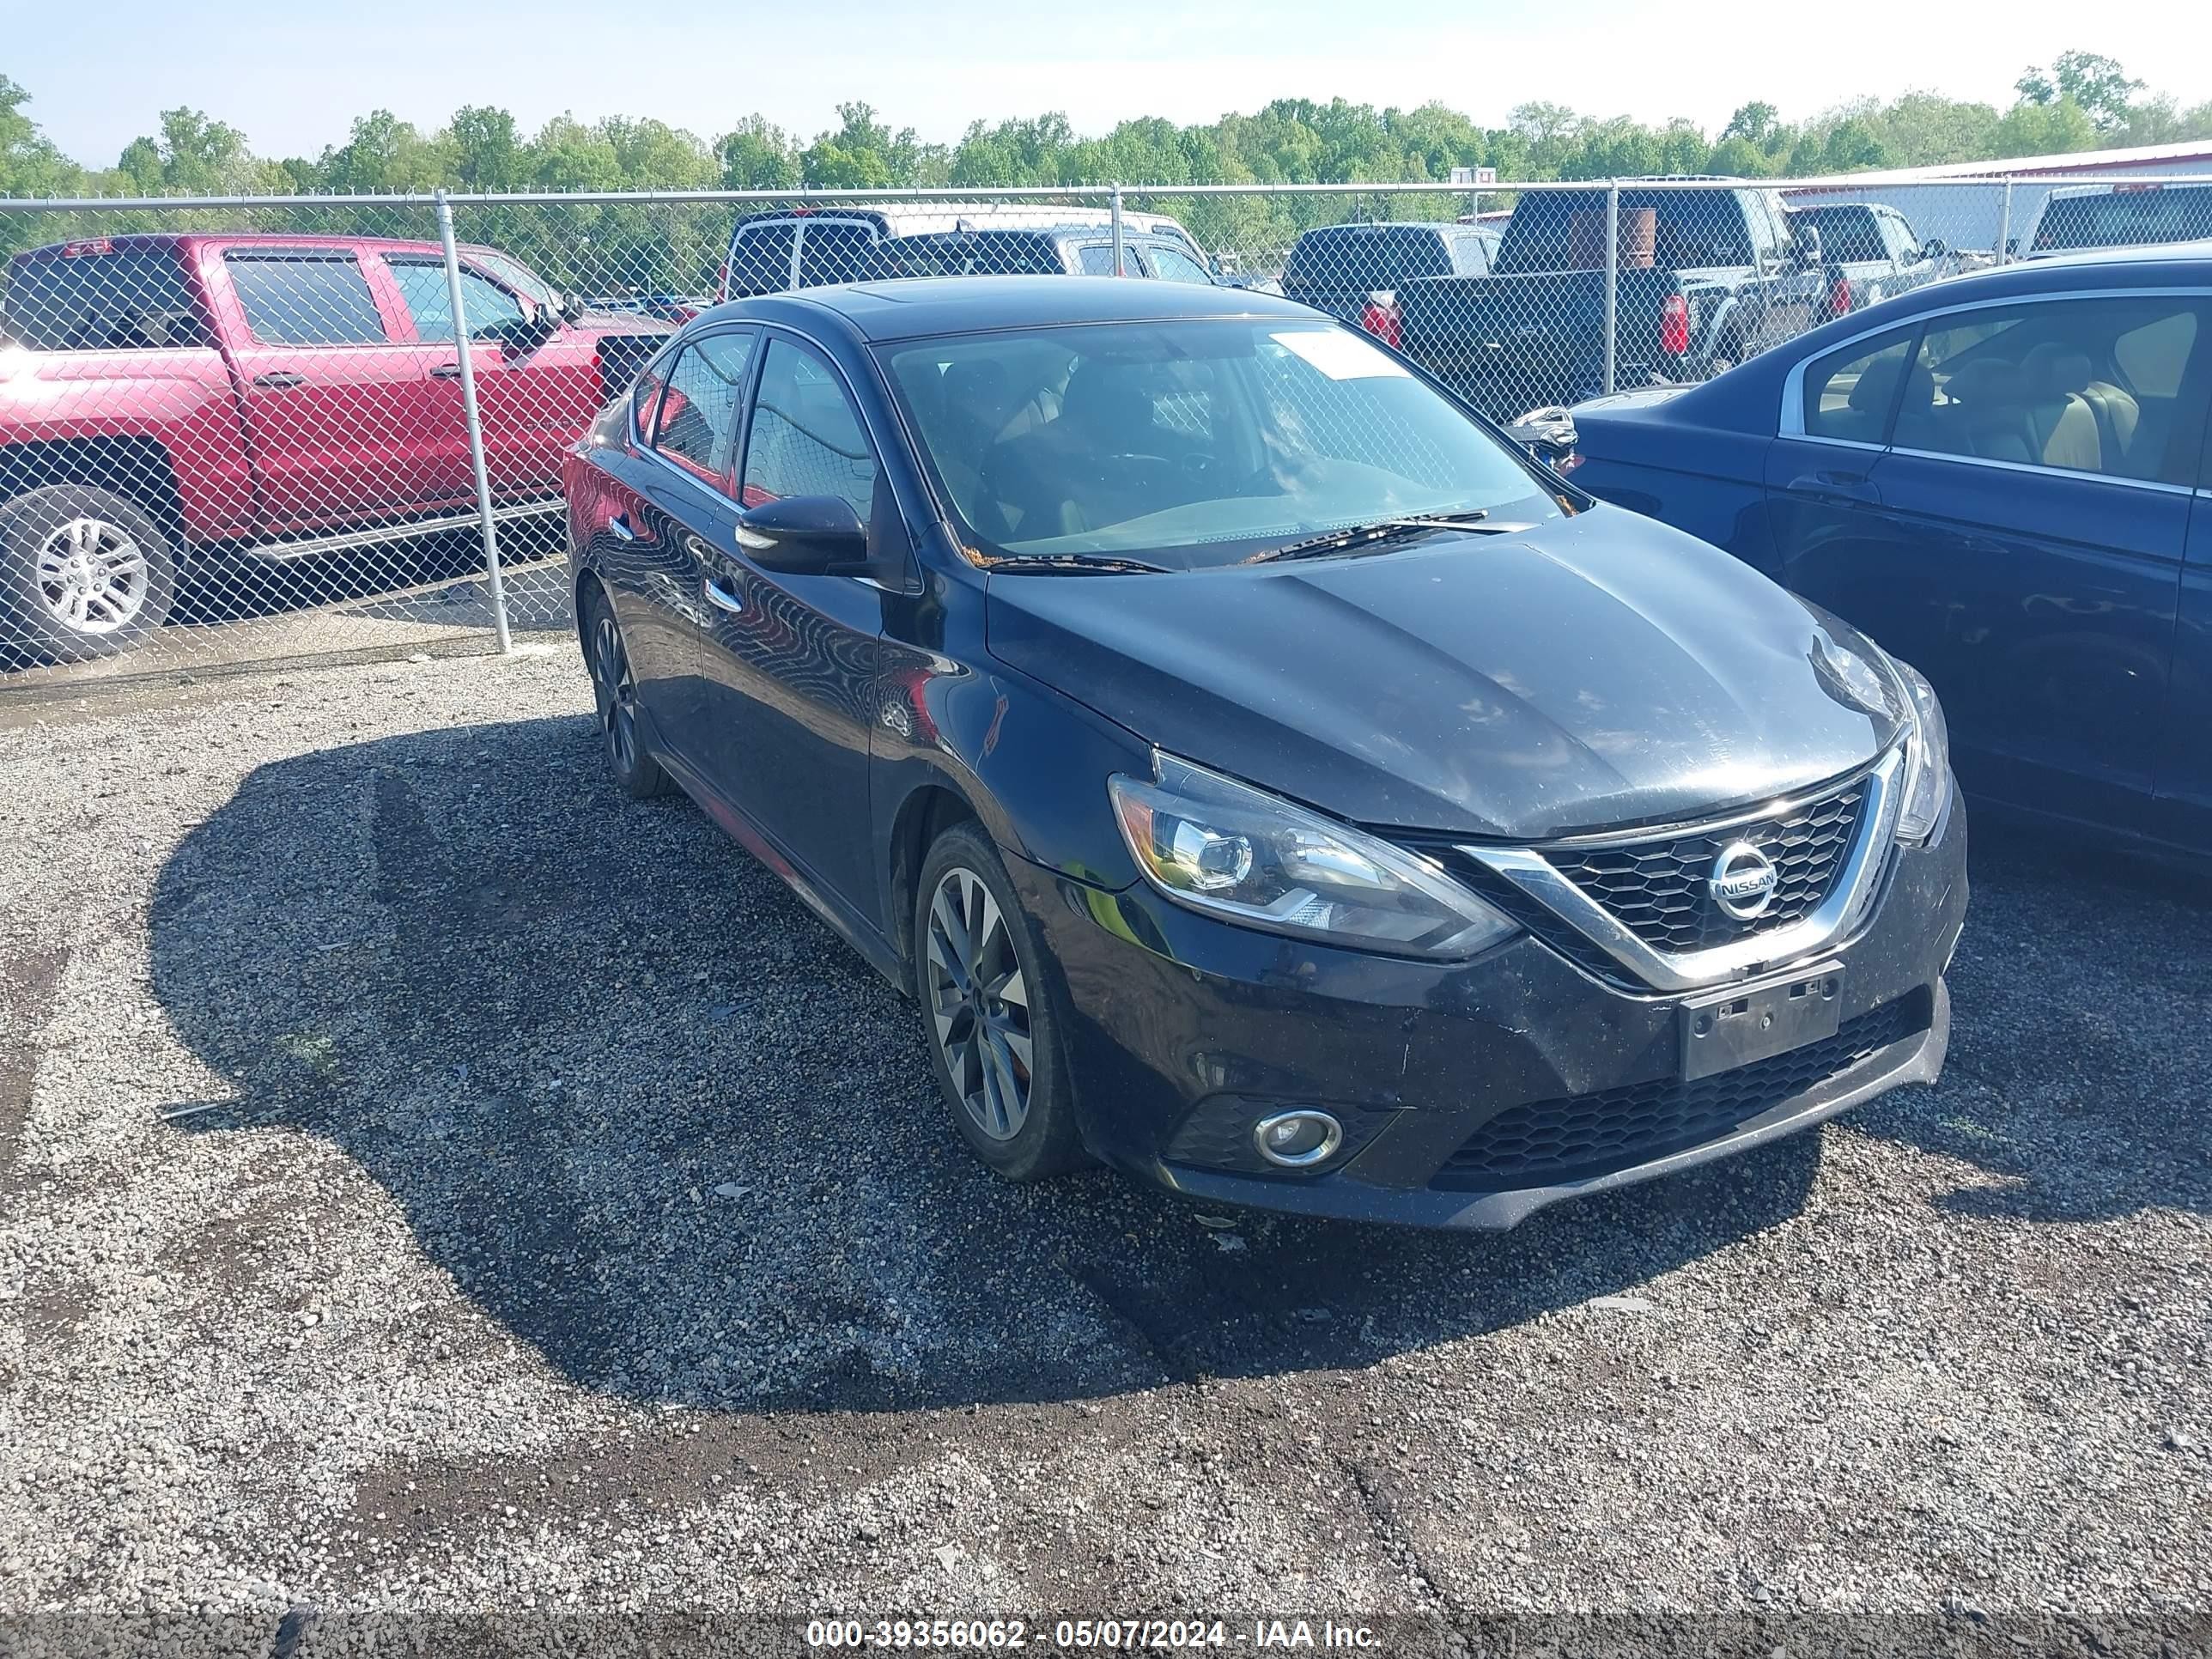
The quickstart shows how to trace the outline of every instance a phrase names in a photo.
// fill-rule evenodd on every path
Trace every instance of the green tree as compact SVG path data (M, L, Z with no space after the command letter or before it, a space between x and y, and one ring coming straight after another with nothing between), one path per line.
M2113 133L2127 125L2133 94L2143 90L2144 82L2127 76L2121 64L2109 57L2078 51L2061 52L2048 70L2030 67L2014 85L2024 103L2047 108L2068 100L2077 106L2099 133Z
M742 118L734 128L718 140L715 147L724 189L791 189L801 182L798 151L788 134L757 112Z
M132 188L143 194L222 195L263 192L281 187L287 181L280 167L252 156L245 133L194 109L179 107L161 112L161 137L137 138L122 154L118 168Z
M1739 106L1732 114L1721 133L1721 142L1737 137L1764 152L1770 140L1778 135L1780 125L1778 110L1771 103L1754 101Z
M2094 122L2071 98L2063 98L2046 105L2027 98L2009 110L1996 125L1993 137L1992 154L1999 158L2063 154L2096 148L2100 140Z
M453 179L462 190L472 192L510 191L523 188L530 175L528 158L514 116L507 111L489 106L467 106L455 112L449 130Z

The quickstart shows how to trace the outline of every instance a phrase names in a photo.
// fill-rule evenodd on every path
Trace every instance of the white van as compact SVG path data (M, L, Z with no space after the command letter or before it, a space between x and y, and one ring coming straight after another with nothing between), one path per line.
M863 257L878 241L890 237L967 229L1047 228L1085 225L1111 227L1111 208L1054 203L915 201L890 204L831 204L779 210L747 216L738 222L717 289L718 301L852 280L863 270ZM1209 270L1212 264L1180 223L1169 216L1123 210L1124 234L1164 236L1187 245L1193 258Z

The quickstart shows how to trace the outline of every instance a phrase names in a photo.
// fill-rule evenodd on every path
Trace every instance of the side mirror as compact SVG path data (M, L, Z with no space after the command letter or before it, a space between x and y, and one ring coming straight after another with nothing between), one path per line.
M1807 268L1818 266L1824 263L1822 240L1818 227L1808 223L1801 223L1793 228L1792 249L1797 264Z
M853 506L842 496L822 495L781 497L747 510L738 521L736 535L742 553L763 569L793 574L836 574L866 565L869 553L868 537Z
M1930 237L1923 244L1921 252L1924 258L1934 259L1944 257L1949 252L1947 244L1940 238Z
M1527 412L1507 427L1508 435L1523 446L1533 457L1548 465L1553 465L1574 453L1577 435L1570 410L1555 404Z

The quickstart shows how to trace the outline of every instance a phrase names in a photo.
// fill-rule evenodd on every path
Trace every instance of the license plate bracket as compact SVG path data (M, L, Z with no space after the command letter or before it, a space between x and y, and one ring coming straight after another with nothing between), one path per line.
M1836 1035L1839 1028L1842 964L1832 961L1754 988L1732 988L1686 1000L1677 1010L1681 1078L1692 1081L1762 1060Z

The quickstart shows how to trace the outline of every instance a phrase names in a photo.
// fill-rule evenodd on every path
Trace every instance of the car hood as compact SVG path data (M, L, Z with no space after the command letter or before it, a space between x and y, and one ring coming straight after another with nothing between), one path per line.
M1517 536L1451 535L1364 556L1159 575L1003 575L988 580L986 622L991 653L1164 749L1358 823L1516 841L1674 818L1756 802L1836 776L1875 758L1897 734L1896 717L1850 702L1815 643L1820 628L1843 649L1878 658L1867 641L1713 547L1629 512L1602 506Z
M1621 416L1666 404L1692 388L1686 386L1668 385L1642 387L1602 395L1572 404L1570 413L1578 417L1587 415Z

